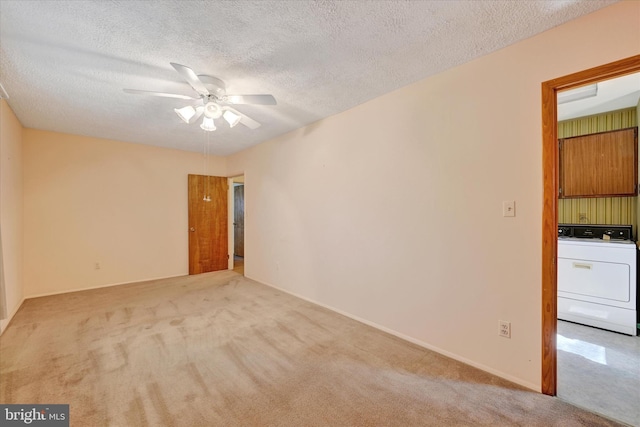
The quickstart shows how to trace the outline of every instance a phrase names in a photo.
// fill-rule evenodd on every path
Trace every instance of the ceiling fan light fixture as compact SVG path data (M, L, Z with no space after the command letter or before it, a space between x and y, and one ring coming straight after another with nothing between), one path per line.
M240 122L241 116L240 116L229 110L226 110L223 114L223 118L227 121L231 128L232 128Z
M209 118L214 119L215 119L219 118L222 114L222 108L216 102L210 101L205 104L204 109L204 115Z
M245 115L227 106L227 104L260 105L278 105L273 95L267 94L227 95L225 82L215 77L207 75L198 75L189 67L172 62L171 65L190 86L196 92L197 96L191 96L179 94L132 89L122 89L126 93L182 99L195 101L194 105L173 109L184 123L197 123L203 114L207 120L203 120L200 125L203 130L208 131L216 130L214 120L224 116L225 121L233 128L239 123L253 130L260 127L260 123ZM8 98L1 84L0 85L0 98Z
M196 114L196 111L193 106L185 106L187 107L173 109L180 118L182 120L186 123L189 123L190 119Z
M200 126L203 130L208 131L215 131L216 129L215 122L214 124L214 119L206 116L206 112L201 125Z

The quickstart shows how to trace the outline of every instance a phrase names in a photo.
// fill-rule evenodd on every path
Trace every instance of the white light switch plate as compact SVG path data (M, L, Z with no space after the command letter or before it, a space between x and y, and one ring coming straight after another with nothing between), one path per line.
M515 201L503 201L503 217L515 217Z

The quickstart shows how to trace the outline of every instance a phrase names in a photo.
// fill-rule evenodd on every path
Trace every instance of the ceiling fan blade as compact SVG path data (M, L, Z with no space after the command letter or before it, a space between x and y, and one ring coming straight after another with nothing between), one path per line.
M272 95L266 94L261 94L259 95L227 95L224 100L229 103L234 104L245 104L268 105L277 105L276 99Z
M260 123L247 116L240 112L230 107L224 107L224 110L228 110L237 115L240 116L240 123L253 130L258 128L262 125Z
M132 89L122 89L126 93L135 94L148 95L162 97L174 98L181 99L186 99L195 100L200 99L191 96L176 94L167 93L151 91L140 90Z
M201 95L209 95L209 92L205 86L199 79L194 71L190 68L186 66L180 64L174 63L170 63L174 68L190 85L193 89Z

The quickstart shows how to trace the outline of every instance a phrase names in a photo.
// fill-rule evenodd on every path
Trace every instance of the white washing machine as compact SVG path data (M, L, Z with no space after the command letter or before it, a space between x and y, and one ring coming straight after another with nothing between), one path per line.
M600 328L635 336L637 332L637 319L636 244L630 240L603 240L599 238L558 237L558 242L557 291L558 301L558 318Z

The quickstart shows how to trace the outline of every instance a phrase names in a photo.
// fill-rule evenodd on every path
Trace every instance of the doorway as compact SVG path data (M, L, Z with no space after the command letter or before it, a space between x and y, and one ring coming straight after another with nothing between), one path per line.
M585 332L576 330L582 326L557 320L557 298L558 294L557 277L557 243L559 204L558 199L559 173L558 124L557 92L563 91L612 79L634 73L640 72L640 54L632 57L542 83L543 164L543 187L542 260L542 393L554 396L558 395L558 350L562 350L563 369L567 369L566 360L568 348L577 341L580 345L579 333ZM592 406L583 401L574 403L600 413L604 412L596 405ZM613 418L620 418L620 410L603 414ZM560 397L568 398L565 387ZM591 373L590 380L602 375ZM567 340L567 333L574 334L572 339ZM600 345L594 345L593 348L608 349ZM605 388L598 389L598 393L606 393ZM638 346L634 341L631 352ZM600 333L599 329L586 332ZM567 378L563 370L563 382ZM591 340L600 339L589 335ZM629 416L636 417L632 410ZM605 385L616 387L615 383ZM598 363L591 360L586 363ZM633 375L629 370L627 374Z
M230 178L231 184L230 198L232 208L229 213L231 219L232 229L230 235L232 242L229 243L233 249L233 261L231 266L232 270L240 274L244 275L245 254L244 245L245 241L244 232L244 227L245 207L244 196L245 184L244 175Z
M542 85L543 157L543 185L544 197L543 201L542 254L543 261L542 286L542 392L549 395L557 396L557 357L558 345L556 339L558 330L557 313L557 249L559 161L557 117L557 92L618 77L640 71L640 55L629 58L545 82Z
M558 238L558 316L556 340L557 350L557 396L562 400L632 425L640 425L640 339L636 335L637 328L636 297L636 264L637 208L638 198L636 194L638 101L640 97L640 73L634 73L562 92L558 96L558 121L560 189L558 204L559 233L566 237ZM624 273L619 276L612 274L610 267ZM606 231L609 242L598 236ZM595 233L595 237L584 239L584 235ZM617 231L618 237L610 238Z

